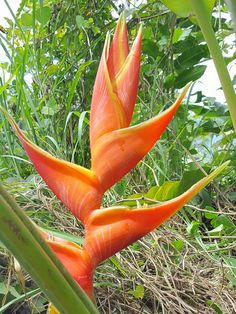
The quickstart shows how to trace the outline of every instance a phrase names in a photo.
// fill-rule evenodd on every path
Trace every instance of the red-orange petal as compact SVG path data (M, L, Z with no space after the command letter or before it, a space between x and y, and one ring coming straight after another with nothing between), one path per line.
M92 170L98 178L101 184L103 190L106 190L119 180L132 169L136 166L136 165L149 151L162 134L171 120L186 93L188 89L189 85L187 85L175 103L166 110L157 116L141 124L127 128L125 128L111 132L100 137L92 148L91 152L92 158Z
M68 209L79 219L84 222L92 209L99 208L102 196L98 182L93 172L87 169L54 157L30 141L22 132L13 119L5 110L1 109L11 124L33 164L40 175L49 187Z
M100 63L95 81L93 93L91 106L90 125L90 145L92 150L94 145L98 138L107 133L121 128L127 125L125 113L124 109L121 103L113 89L111 82L110 77L107 66L107 61L109 53L109 35L108 33L105 43Z
M112 42L108 57L107 64L109 71L110 79L113 80L116 75L119 71L124 63L129 52L128 38L127 34L127 30L124 13L123 15L122 13L117 24Z
M134 42L130 52L122 66L120 70L112 81L112 86L124 108L126 114L127 124L126 126L129 126L132 116L134 108L136 101L137 94L139 81L140 67L141 45L142 37L142 27L140 27L136 38Z
M86 251L78 245L74 243L52 235L46 232L42 229L38 228L41 235L47 243L51 248L54 253L70 274L81 287L87 294L91 299L94 299L93 288L93 270L94 272L93 264L90 257Z
M171 200L161 203L157 205L148 207L131 209L126 207L118 207L103 209L99 209L92 212L86 224L86 235L84 249L91 255L93 262L97 264L139 239L160 225L173 215L198 193L202 189L210 182L227 166L229 162L226 162L210 174L198 182L183 194Z

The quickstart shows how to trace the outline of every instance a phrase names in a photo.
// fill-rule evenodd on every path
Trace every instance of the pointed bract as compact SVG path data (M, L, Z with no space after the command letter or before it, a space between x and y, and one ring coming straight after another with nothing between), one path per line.
M124 22L121 17L119 21L112 44L111 48L109 47L110 41L110 36L107 34L101 59L95 81L91 105L90 126L90 146L92 151L97 140L102 136L114 130L117 130L129 126L132 116L134 107L136 100L138 87L140 67L141 43L142 36L140 27L138 34L130 52L128 52L127 30ZM119 49L122 49L123 53L119 54Z
M164 222L173 215L198 193L202 189L218 175L228 164L227 161L210 174L195 184L188 190L181 195L171 200L152 206L140 208L115 207L113 208L99 209L92 212L85 226L86 230L85 243L84 247L88 254L93 257L97 264L139 239L154 229Z
M123 15L122 13L117 23L109 54L107 64L109 71L110 79L113 80L118 72L119 72L127 57L129 52L128 38L127 34L127 30L124 13Z
M76 217L83 222L86 220L91 210L100 207L101 199L103 194L100 189L100 187L96 178L92 171L69 162L56 158L33 143L25 136L11 116L6 111L1 108L7 118L11 124L33 164L35 168L40 175L52 191L73 214Z
M189 87L188 84L184 89L179 97L173 105L157 116L149 120L138 125L110 132L101 137L96 143L91 151L92 159L92 169L99 180L103 190L110 188L113 184L119 180L132 169L136 166L136 165L150 150L165 130L179 106Z
M137 96L139 80L140 68L141 47L142 35L142 27L140 27L136 38L134 42L130 52L120 70L112 81L112 86L118 97L125 111L127 123L126 127L129 126L132 116Z
M109 35L108 33L105 43L94 86L93 94L92 98L90 120L90 145L91 149L92 149L98 138L105 134L114 130L119 129L127 125L125 113L124 109L121 103L113 89L110 78L107 66L107 60L109 52Z
M81 287L87 294L91 299L94 299L92 279L93 279L93 273L94 269L93 264L91 258L85 250L78 245L74 243L52 235L48 232L47 232L40 228L38 228L41 235L51 248L54 253L58 258L63 265L74 279Z

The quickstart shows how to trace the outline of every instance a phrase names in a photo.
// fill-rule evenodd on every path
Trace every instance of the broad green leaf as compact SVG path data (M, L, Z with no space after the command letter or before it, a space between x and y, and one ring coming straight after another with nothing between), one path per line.
M207 205L205 209L211 211L211 212L205 212L205 217L208 219L213 219L217 217L218 215L217 211L216 213L210 213L213 211L216 211L215 208L208 206Z
M51 17L51 11L50 7L46 6L45 6L41 8L39 8L36 12L36 18L42 25L46 25L49 21Z
M175 83L174 87L179 89L185 86L188 82L197 80L198 79L203 75L206 69L206 66L204 65L199 65L189 69L183 70L183 71L178 73L175 79Z
M32 14L27 13L23 13L21 16L21 24L24 26L31 27L32 25L33 20L32 15Z
M142 42L142 51L143 53L148 55L149 56L150 56L155 59L157 58L159 51L159 49L156 43L152 40L145 38L144 38Z
M199 45L197 41L189 39L189 40L183 42L183 45L181 45L182 49L185 42L186 46L184 48L181 53L179 57L174 60L174 66L177 72L179 72L183 71L183 69L191 68L197 65L198 65L201 60L209 58L209 51L207 47L207 45Z
M192 170L186 171L184 172L182 178L180 182L179 189L179 194L183 193L184 192L190 188L193 185L204 177L204 175L200 169L194 169L196 170Z
M160 187L159 188L156 193L154 197L154 199L158 200L159 201L166 201L175 197L178 195L179 187L179 181L167 181Z
M86 22L83 16L79 15L77 15L76 18L76 24L78 28L78 29L82 29L82 28L86 27Z
M181 17L189 17L194 14L193 13L192 5L190 0L161 0L163 4L167 7L177 15ZM215 4L215 0L204 0L205 7L208 13L209 14L210 14Z
M219 226L219 225L223 225L224 229L224 233L227 235L231 235L236 234L236 226L230 218L231 217L223 216L225 215L221 215L219 216L218 216L214 219L211 222L212 226L215 228Z

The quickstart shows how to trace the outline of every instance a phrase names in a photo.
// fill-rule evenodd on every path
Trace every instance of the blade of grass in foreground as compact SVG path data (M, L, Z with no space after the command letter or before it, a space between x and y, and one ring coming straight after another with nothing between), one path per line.
M204 1L202 0L194 1L196 0L191 0L192 7L195 14L204 37L207 44L213 60L220 80L229 110L234 128L236 133L236 94L223 56L214 31L211 24L211 20L204 5Z
M40 289L38 287L37 289L30 291L24 294L19 296L5 304L1 307L0 308L0 314L2 314L6 313L5 311L11 306L18 302L21 302L28 298L31 298L39 294L40 293Z
M4 245L10 250L25 269L29 273L39 286L61 313L70 314L80 313L81 314L89 314L98 313L98 312L93 304L78 285L67 272L63 266L51 251L45 241L41 238L33 224L3 188L0 184L0 238Z

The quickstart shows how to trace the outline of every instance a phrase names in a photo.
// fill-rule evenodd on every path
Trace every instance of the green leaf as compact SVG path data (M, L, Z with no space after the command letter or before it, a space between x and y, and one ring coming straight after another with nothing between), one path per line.
M164 87L167 88L171 88L175 83L175 76L174 74L170 74L165 78L164 83Z
M184 241L182 240L173 240L175 241L171 241L173 242L171 243L176 250L181 252L183 250L184 246Z
M27 13L23 13L21 16L21 24L24 26L28 27L32 26L33 18L32 19L32 14Z
M213 213L205 212L205 217L208 219L213 219L217 217L218 215L217 211L216 213ZM216 211L216 209L210 206L206 206L206 208L204 209L211 211Z
M43 26L47 24L49 21L51 17L51 11L50 7L46 6L45 6L41 8L40 7L37 11L36 9L36 15L35 13L36 18Z
M145 38L144 38L142 42L142 51L143 53L148 55L149 56L150 56L155 59L157 58L159 51L159 49L156 43L152 40Z
M230 235L235 234L236 232L236 227L232 220L228 217L223 215L219 215L221 216L218 216L214 219L211 222L212 226L215 228L219 226L219 225L223 225L224 226L224 230L225 234Z
M225 256L224 259L225 263L229 266L230 270L231 271L226 274L226 275L229 281L235 286L236 286L236 261L235 257L233 257Z
M123 276L126 276L126 272L125 271L122 267L119 261L116 256L111 256L109 259L113 264L119 271Z
M188 17L192 15L193 15L193 11L192 7L191 2L190 0L161 0L163 4L167 7L177 15L181 17ZM210 14L215 4L215 0L204 0L204 4L208 14Z
M170 0L161 0L166 7L167 7L176 14L181 17L187 17L191 14L192 10L191 4L189 0L174 0L176 1Z
M199 230L200 222L196 221L191 221L191 222L187 227L186 229L187 233L193 236L197 234Z
M45 115L53 116L55 112L54 109L48 106L43 106L41 110L41 113Z
M50 76L54 74L58 69L58 65L54 64L53 64L49 66L48 66L46 70L46 73Z
M159 188L156 193L154 197L154 199L161 201L166 201L175 197L178 195L179 187L179 181L167 181L161 186Z
M76 24L78 28L78 29L82 29L82 28L86 27L86 21L83 16L79 15L77 15L76 18Z
M201 60L205 58L205 59L209 57L209 51L207 47L207 45L199 45L197 41L188 39L190 40L188 40L183 42L183 46L185 43L185 47L178 58L176 58L174 62L174 66L177 72L178 73L183 71L183 69L188 69L192 68L197 65L200 61Z
M191 32L191 29L186 29L178 28L179 27L175 28L174 33L172 39L172 43L174 44L185 39L187 37L188 37Z
M220 308L216 303L211 300L208 300L207 303L212 310L214 310L214 313L217 314L223 314L222 310Z
M137 285L135 289L136 290L129 291L128 293L132 295L137 299L142 299L144 296L144 286L142 285Z
M14 287L10 286L9 286L5 283L4 282L0 282L0 294L6 295L6 294L10 293L11 295L15 297L19 297L19 294Z
M181 72L178 73L175 79L175 88L177 88L179 89L185 86L188 82L197 80L198 79L203 75L206 69L206 65L199 65L190 69L186 69Z
M223 224L220 224L220 225L213 229L207 232L209 233L207 234L214 235L217 236L215 235L220 235L222 231L224 228Z
M200 169L194 169L196 170L192 170L186 171L184 172L181 180L179 186L179 194L181 194L186 191L193 185L200 180L205 176Z
M77 244L79 245L83 245L84 240L83 238L79 236L75 236L72 234L70 234L56 230L52 230L51 228L48 228L45 226L40 228L47 231L48 233L66 240Z

